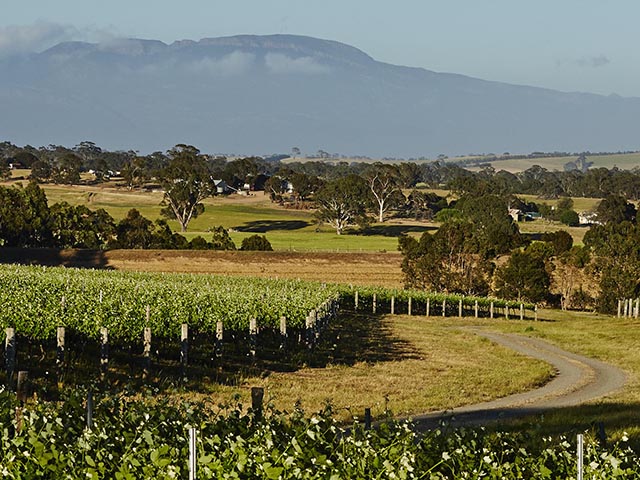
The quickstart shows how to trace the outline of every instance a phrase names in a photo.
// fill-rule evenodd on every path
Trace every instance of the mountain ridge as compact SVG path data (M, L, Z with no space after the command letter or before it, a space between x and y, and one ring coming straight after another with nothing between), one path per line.
M281 35L242 35L164 42L146 39L120 39L105 43L65 42L23 59L0 59L0 109L10 115L0 116L0 135L23 144L70 143L91 140L106 147L152 151L187 142L209 151L254 154L288 151L294 145L307 152L325 151L376 156L415 156L474 152L620 150L637 149L640 130L633 124L640 112L640 98L601 95L585 92L562 92L546 88L483 80L463 75L379 62L358 48L343 43L303 36Z

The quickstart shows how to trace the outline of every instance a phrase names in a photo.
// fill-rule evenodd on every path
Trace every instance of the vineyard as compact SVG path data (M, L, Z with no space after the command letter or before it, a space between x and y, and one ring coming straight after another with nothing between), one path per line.
M245 413L240 405L174 404L145 400L132 401L120 396L97 397L89 420L85 395L77 392L54 404L36 403L20 408L13 397L0 389L0 474L5 478L93 478L136 479L140 478L320 479L331 480L385 478L408 479L433 479L576 478L577 469L575 437L535 437L539 432L507 433L468 430L454 431L443 428L420 435L411 429L411 423L389 423L368 431L358 421L348 429L340 426L332 417L330 408L311 415L297 409L290 414L268 410L262 416L253 411ZM584 455L584 478L636 478L640 467L640 457L624 442L605 445L587 432ZM195 440L191 447L189 431L195 429Z
M391 299L403 302L413 301L414 314L426 314L426 302L430 301L431 313L446 313L459 307L472 308L478 305L479 313L488 316L488 307L519 309L521 304L502 300L438 294L418 291L360 287L356 290L348 286L305 281L178 274L159 274L14 266L0 266L0 327L11 327L35 340L55 337L57 327L64 326L91 338L99 338L101 328L107 328L112 339L133 341L140 338L145 328L151 328L155 337L179 337L182 323L202 333L215 334L218 322L228 331L243 331L249 328L251 319L255 319L258 327L278 328L281 317L285 317L290 327L303 328L309 313L335 301L363 308L376 300L379 313L389 312ZM524 304L522 308L532 310L534 305Z
M59 383L81 384L99 374L104 381L130 382L133 378L148 384L153 370L156 375L152 384L192 378L191 388L199 388L198 379L214 377L216 382L235 382L246 372L291 371L304 366L321 366L332 362L331 349L341 336L335 328L323 344L329 348L316 355L316 347L322 342L328 326L341 315L356 315L360 322L367 322L371 315L392 313L419 316L460 316L522 318L536 306L500 300L439 294L417 291L359 287L306 281L180 274L157 274L75 269L15 266L0 266L0 336L3 340L5 367L0 377L14 386L17 371L28 371L35 391L47 398L56 398Z

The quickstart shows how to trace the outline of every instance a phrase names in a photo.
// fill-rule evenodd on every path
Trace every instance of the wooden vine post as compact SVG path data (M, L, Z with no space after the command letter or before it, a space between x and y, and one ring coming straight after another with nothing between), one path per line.
M17 395L17 399L21 406L26 402L29 395L29 387L28 383L29 379L28 375L28 371L19 371L17 379L17 387L16 391Z
M150 373L151 365L151 347L152 337L151 328L149 327L150 317L150 306L146 305L146 316L145 314L146 322L145 326L143 333L143 378L146 379Z
M105 327L100 327L100 365L101 376L104 377L108 371L109 355L108 333L108 329Z
M390 306L391 312L390 310L391 315L394 315L395 313L395 298L393 295L391 298L391 308Z
M313 341L314 337L313 332L312 315L310 314L306 316L305 323L305 338L308 350L311 350L313 347Z
M461 298L459 301L458 312L458 314L459 318L463 318L463 301Z
M151 348L152 336L150 327L145 327L143 334L143 369L143 378L147 379L150 372L151 366Z
M408 300L408 315L411 316L412 314L412 297L409 297Z
M56 370L58 382L58 387L61 388L63 384L64 369L65 359L65 326L58 326L56 332Z
M429 317L430 315L430 298L427 298L426 307L426 317Z
M494 303L495 302L491 301L490 306L490 318L493 319L494 317Z
M446 315L446 299L444 299L442 303L442 317L445 317Z
M474 305L474 317L477 318L478 318L479 314L479 307L478 300L475 300Z
M524 318L524 306L521 302L520 307L520 320L522 321Z
M180 360L182 372L183 376L184 376L186 372L186 368L188 364L189 337L189 329L187 323L181 323L181 341Z
M258 331L256 318L251 318L249 324L250 348L250 353L253 359L255 359L257 350L257 337Z
M7 374L8 383L8 387L12 388L11 387L13 383L13 375L15 371L16 365L16 341L15 328L11 327L7 327L5 331L5 367Z
M216 333L215 352L216 358L221 358L223 351L223 321L217 321L216 326Z
M286 317L282 316L280 318L280 329L279 327L280 335L280 350L286 350L287 346L287 326Z

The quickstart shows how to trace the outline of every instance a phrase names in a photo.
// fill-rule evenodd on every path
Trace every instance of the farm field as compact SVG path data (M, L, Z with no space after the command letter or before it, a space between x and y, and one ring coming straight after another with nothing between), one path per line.
M579 157L575 156L570 156L566 157L531 158L500 160L489 162L496 170L505 170L514 173L520 172L526 170L534 165L538 165L551 171L556 170L562 171L565 163L576 160ZM640 153L600 155L587 156L588 161L593 162L592 168L604 167L609 168L617 167L621 169L629 170L634 168L640 166ZM476 171L480 168L469 168Z
M373 224L366 233L337 235L328 225L317 226L313 218L313 211L288 209L272 204L262 192L249 196L216 197L204 200L205 212L190 223L188 231L183 234L190 240L198 235L209 238L208 230L217 225L221 225L228 229L233 240L238 247L244 238L257 233L266 235L275 250L304 253L311 252L374 253L397 252L397 236L403 233L418 237L425 231L438 229L438 224L433 222L391 219L383 224ZM92 209L104 208L117 220L122 219L131 208L137 208L146 218L155 219L160 217L162 194L158 192L135 192L108 187L43 185L50 203L65 201L73 205L83 204ZM587 227L567 227L558 222L536 221L518 223L521 232L533 234L556 231L562 229L569 231L576 244L581 244ZM589 198L574 198L574 209L578 212L595 210L600 200ZM183 267L178 264L169 264L161 268L156 260L153 266L146 267L137 262L137 269L174 271L189 271L187 266ZM554 205L557 200L543 200L531 195L522 195L527 201L542 202ZM214 273L205 266L193 266L198 271ZM174 231L179 231L179 224L175 221L168 221ZM437 194L447 196L450 192L440 189ZM279 262L276 256L273 262ZM342 257L342 261L346 261L347 257ZM235 270L229 265L228 270Z
M285 251L263 252L182 250L110 250L101 252L70 250L15 249L5 248L0 250L0 262L7 263L39 264L53 266L58 265L87 268L106 268L127 271L196 273L205 273L222 275L297 279L358 285L375 285L393 288L402 288L401 256L398 252L380 253L293 252Z
M261 192L247 196L214 197L204 200L205 212L191 222L185 235L189 240L196 236L210 237L209 230L218 225L228 228L232 238L239 248L243 238L257 233L266 235L275 250L304 251L381 252L397 250L397 237L401 232L416 235L434 226L423 222L389 222L372 226L368 234L352 234L336 235L334 230L326 225L318 226L313 219L313 211L289 209L275 205ZM64 201L74 205L84 205L93 210L103 208L117 221L121 220L132 207L138 209L142 215L152 220L160 218L162 192L136 192L110 187L42 185L50 204ZM170 220L169 224L174 231L180 231L178 221Z

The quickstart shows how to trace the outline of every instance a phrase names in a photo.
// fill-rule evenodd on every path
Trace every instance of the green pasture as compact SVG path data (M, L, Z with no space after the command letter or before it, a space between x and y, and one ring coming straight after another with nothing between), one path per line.
M189 239L199 235L207 239L211 236L210 230L219 224L230 230L232 238L238 247L244 238L254 234L266 235L274 249L296 251L397 251L397 237L402 233L417 235L430 228L423 224L374 224L364 233L347 233L339 236L329 225L318 225L315 221L311 210L286 209L273 204L261 192L251 197L217 197L204 200L205 212L192 220L185 235ZM65 201L73 205L85 205L92 209L104 208L117 221L125 217L130 208L136 208L146 217L153 220L160 218L162 192L135 192L124 189L100 188L81 186L67 186L43 185L50 204ZM179 232L180 228L177 221L168 221L173 230Z
M304 251L397 251L397 238L401 233L418 236L427 230L435 230L439 225L435 223L406 221L401 223L387 222L383 224L374 224L363 233L348 233L338 236L330 226L316 224L312 210L287 209L271 203L265 195L258 193L249 197L234 196L209 198L204 201L206 211L191 222L185 236L190 239L198 235L208 238L213 227L221 225L230 230L232 239L238 246L246 236L257 234L266 235L275 250ZM73 205L85 205L92 209L105 208L117 221L125 217L130 208L136 208L146 217L153 220L160 218L162 192L141 192L124 189L84 186L43 185L50 204L65 201ZM531 222L518 222L521 232L533 234L556 231L561 229L569 231L577 244L581 244L587 227L568 227L558 222L538 220ZM594 211L601 199L573 198L575 211ZM552 205L556 204L558 200L543 200L533 195L521 195L525 200ZM176 221L168 221L173 230L179 232L180 228ZM451 192L438 189L437 195L446 196Z

